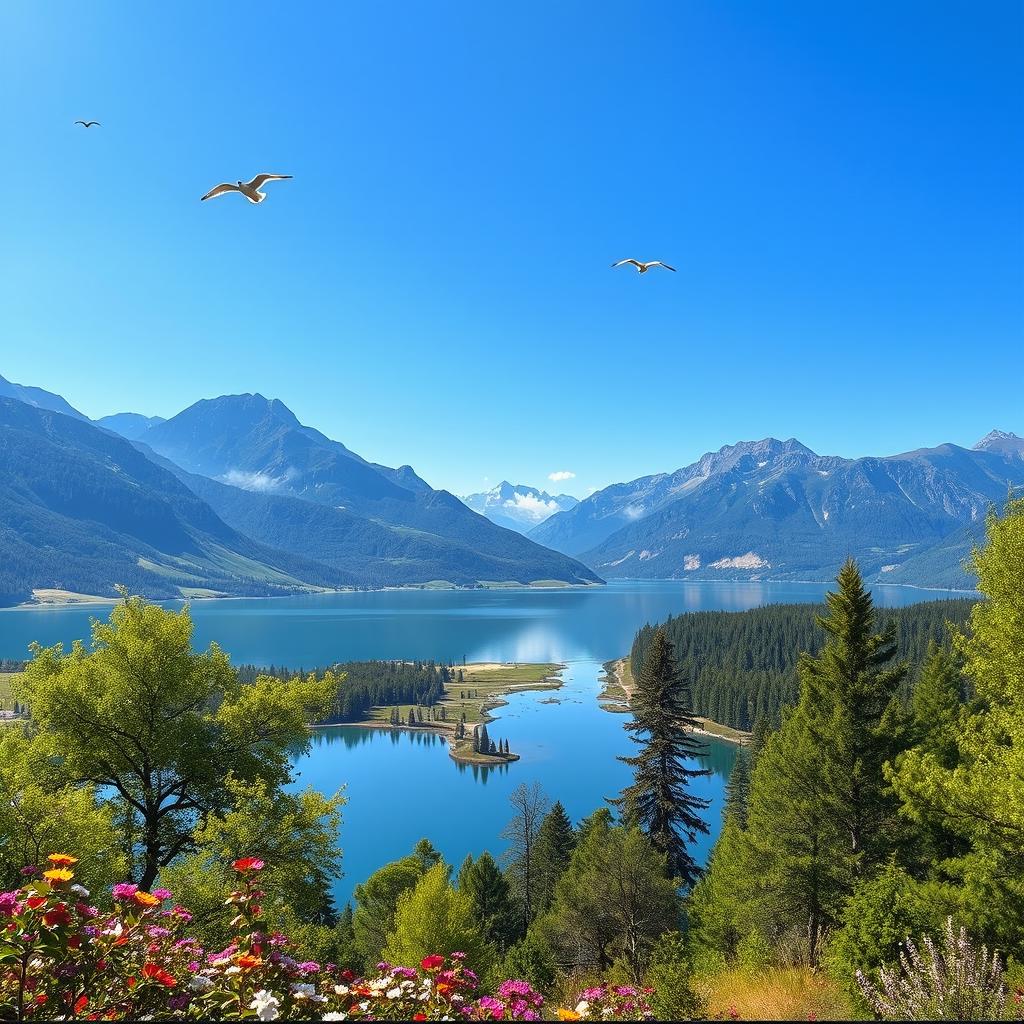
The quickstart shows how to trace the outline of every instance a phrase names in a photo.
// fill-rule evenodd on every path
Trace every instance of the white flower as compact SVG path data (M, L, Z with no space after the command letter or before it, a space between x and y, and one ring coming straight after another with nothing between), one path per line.
M90 891L84 887L76 883L71 886L70 890L83 897L87 897L90 895Z
M241 973L241 969L238 965L233 965L228 967L224 971L225 975L233 975Z
M396 987L389 989L386 993L386 997L391 1000L399 999L402 994L402 991L400 987Z
M204 975L196 974L189 979L188 986L192 991L205 991L213 987L213 981Z
M346 1014L338 1012L329 1012L321 1019L324 1021L341 1021L348 1020L348 1016Z
M264 1021L273 1021L279 1017L280 1002L269 990L260 990L255 993L252 1001L249 1005L256 1013L259 1020Z
M349 992L349 987L343 984L339 984L334 987L335 993L339 996L346 996Z
M581 1000L575 1008L575 1012L582 1017L586 1017L590 1006L589 1002L585 1000Z
M292 983L291 990L296 1000L307 999L314 1002L322 1002L326 1001L326 997L317 995L315 985L307 983Z

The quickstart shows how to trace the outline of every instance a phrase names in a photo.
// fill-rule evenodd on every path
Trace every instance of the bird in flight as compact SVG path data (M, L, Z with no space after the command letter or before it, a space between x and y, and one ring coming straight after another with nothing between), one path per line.
M239 192L252 203L257 204L261 202L267 197L265 193L258 190L269 181L291 179L293 175L259 174L247 182L238 181L234 184L224 183L217 185L201 198L202 201L222 195L228 192Z
M668 270L675 272L675 268L658 260L646 262L641 262L635 259L624 259L612 264L612 268L616 268L626 264L635 266L640 274L644 274L653 267L662 267Z
M89 128L93 126L101 126L100 122L96 121L88 121L78 120L73 123L81 125L86 128Z

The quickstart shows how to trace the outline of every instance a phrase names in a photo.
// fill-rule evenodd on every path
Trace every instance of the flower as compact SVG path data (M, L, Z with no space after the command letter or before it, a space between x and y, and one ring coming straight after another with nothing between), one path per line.
M148 962L144 964L141 972L143 979L152 980L166 987L172 987L177 984L176 979L158 964L154 962Z
M47 927L65 926L71 924L71 917L65 903L57 903L43 914L43 922Z
M249 1007L255 1011L258 1019L262 1021L271 1021L279 1018L280 1001L269 990L261 989L255 993Z
M245 857L234 860L231 866L236 871L242 873L253 871L261 871L265 866L265 862L259 858L251 857Z
M152 891L153 896L162 901L171 899L173 895L170 891L165 888L157 888Z
M423 970L430 971L438 970L445 963L445 956L435 954L425 957L421 962L421 966Z
M67 854L50 854L46 859L55 867L70 867L79 862L77 857Z
M162 901L153 894L139 890L133 893L130 898L136 904L144 908L150 908L159 906Z
M65 868L54 868L43 872L43 878L53 885L58 885L72 880L74 876L73 872Z
M120 883L113 886L112 891L112 896L114 900L121 901L125 901L131 899L138 890L138 886L131 883Z
M581 1019L581 1014L575 1011L562 1008L557 1009L558 1019L562 1021L577 1021Z
M243 970L248 970L253 969L262 965L262 958L251 954L241 954L235 958L236 965Z

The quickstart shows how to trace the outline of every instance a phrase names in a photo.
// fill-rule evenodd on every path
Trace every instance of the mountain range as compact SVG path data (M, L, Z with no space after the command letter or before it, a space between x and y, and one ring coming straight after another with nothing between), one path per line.
M56 394L3 381L0 402L0 477L5 485L0 505L0 601L24 600L37 588L110 596L115 582L152 597L228 594L274 594L321 588L421 585L598 584L601 578L575 560L492 523L447 492L433 489L408 466L395 469L371 463L312 428L302 425L283 403L256 395L237 395L199 402L168 420L124 413L93 423Z
M499 525L519 532L526 533L556 513L574 508L579 502L576 498L566 494L554 495L530 486L504 481L487 491L464 496L460 498L467 506Z
M607 487L529 531L532 539L576 557L607 578L830 580L848 555L855 555L870 580L932 586L971 587L973 578L961 563L983 533L987 509L1005 500L1011 488L1024 487L1024 438L994 430L971 449L946 444L892 456L852 459L818 455L797 440L766 439L726 446L681 469Z

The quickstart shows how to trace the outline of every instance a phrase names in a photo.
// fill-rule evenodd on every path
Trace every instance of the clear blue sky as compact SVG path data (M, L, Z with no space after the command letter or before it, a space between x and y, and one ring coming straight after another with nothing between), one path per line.
M0 374L58 391L90 416L126 410L169 416L199 398L250 390L281 398L301 417L375 462L413 464L432 484L463 493L504 478L542 486L554 470L577 474L563 486L576 492L678 466L735 439L794 435L825 454L881 454L950 440L968 445L994 426L1024 432L1024 5L1018 3L625 2L198 4L20 2L0 6L0 59L5 175L0 227ZM294 174L256 208L235 195L199 204L210 186L265 171ZM671 261L679 274L608 269L623 256ZM71 122L96 118L104 127L85 131Z

